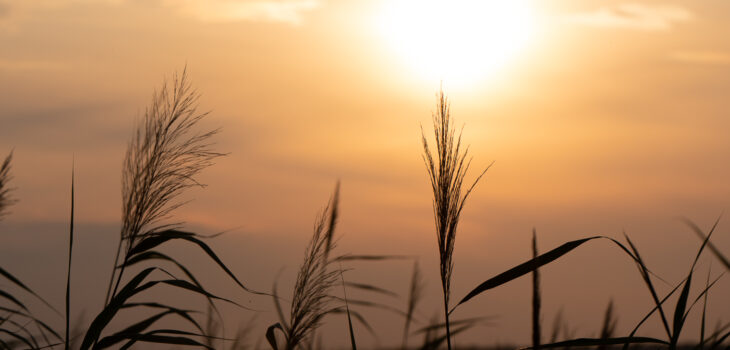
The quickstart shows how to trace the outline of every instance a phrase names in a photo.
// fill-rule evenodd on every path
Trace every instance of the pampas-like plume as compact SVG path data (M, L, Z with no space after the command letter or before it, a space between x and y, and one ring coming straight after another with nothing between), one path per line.
M4 160L0 166L0 220L7 214L7 207L14 203L14 200L10 197L10 193L11 189L8 188L8 184L12 177L11 177L10 173L12 157L12 151Z
M153 95L152 102L129 144L123 165L122 184L123 205L121 238L114 266L119 263L119 255L124 245L127 257L138 242L147 236L180 225L178 224L163 224L159 221L168 218L170 213L184 203L175 200L185 189L196 186L204 186L194 179L202 170L213 164L214 159L224 154L213 152L211 138L219 131L195 132L192 127L208 114L195 111L199 94L192 89L185 70L180 75L174 74L171 84L164 83L161 89ZM112 295L110 282L107 294L107 301ZM117 276L117 287L121 277ZM125 267L122 263L121 275Z
M460 215L466 200L473 189L489 167L488 166L463 193L463 182L470 165L471 159L467 160L468 148L462 151L461 144L461 134L455 138L455 131L452 125L449 103L442 90L438 96L437 112L433 114L434 135L436 143L435 156L431 151L427 139L422 130L422 140L424 151L424 157L433 193L433 205L440 261L440 272L446 321L447 339L448 348L451 349L448 310L451 278L453 270L453 253L456 233Z
M338 183L332 200L321 216L316 221L312 238L305 252L305 258L298 273L293 296L290 317L291 323L289 327L287 339L287 349L293 349L319 327L323 317L332 311L330 290L338 283L339 269L327 269L330 263L329 254L333 246L333 238L337 217L339 190Z
M335 260L329 260L329 254L334 246L333 238L338 215L339 183L338 183L331 201L315 222L313 235L306 249L304 260L299 270L294 288L289 317L289 323L287 323L274 287L273 299L281 322L270 326L267 331L266 337L273 350L278 350L275 334L276 328L283 332L286 339L286 350L292 350L304 344L306 340L311 338L325 316L342 308L338 306L332 307L329 302L336 298L331 295L331 289L338 284L338 277L341 273L341 269L330 269L329 265Z

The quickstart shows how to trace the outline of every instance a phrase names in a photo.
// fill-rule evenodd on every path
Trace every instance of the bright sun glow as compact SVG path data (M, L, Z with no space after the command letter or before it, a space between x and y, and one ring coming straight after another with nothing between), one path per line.
M384 2L379 24L382 34L407 65L424 78L430 80L442 80L449 85L471 83L485 79L494 74L524 48L531 38L535 26L535 22L529 0L390 0Z

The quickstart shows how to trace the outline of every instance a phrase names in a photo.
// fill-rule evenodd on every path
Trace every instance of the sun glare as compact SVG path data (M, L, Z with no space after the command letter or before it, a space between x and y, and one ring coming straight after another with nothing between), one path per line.
M380 31L392 48L409 68L426 80L441 80L450 85L479 82L494 74L526 47L533 34L535 22L529 0L392 0L384 2L378 23Z

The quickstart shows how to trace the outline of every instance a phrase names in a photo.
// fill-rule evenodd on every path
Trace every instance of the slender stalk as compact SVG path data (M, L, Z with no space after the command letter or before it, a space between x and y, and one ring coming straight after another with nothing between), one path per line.
M446 289L444 289L444 304L445 324L447 345L447 347L449 350L452 348L451 345L451 335L449 319L448 304L448 295L446 291Z
M442 284L447 344L451 348L448 304L450 292L450 285L453 268L453 255L456 233L460 215L466 200L471 192L488 168L481 173L470 187L464 189L463 182L471 162L467 159L468 149L461 150L461 134L456 136L451 120L449 103L444 93L440 91L438 95L437 112L432 115L436 151L432 153L422 129L423 156L431 184L433 195L433 207L440 261L440 275Z
M74 169L72 165L71 194L71 210L70 217L69 240L68 265L67 275L66 296L65 302L66 306L65 323L65 350L69 350L70 346L70 339L69 335L70 329L70 292L71 278L72 256L74 237L74 207L75 203L74 196Z
M532 340L534 349L540 349L541 337L540 312L541 306L540 283L539 269L537 267L532 273L532 278L533 286L532 293L533 291L532 300ZM533 227L532 246L533 259L537 258L539 254L538 253L536 231Z

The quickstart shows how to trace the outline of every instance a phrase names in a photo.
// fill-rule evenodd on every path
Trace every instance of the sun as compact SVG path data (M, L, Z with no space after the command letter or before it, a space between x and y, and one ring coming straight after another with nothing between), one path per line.
M388 0L383 3L378 22L380 32L405 65L423 78L429 80L440 80L450 85L457 84L472 83L484 80L496 73L525 48L532 38L535 26L535 20L530 0Z

